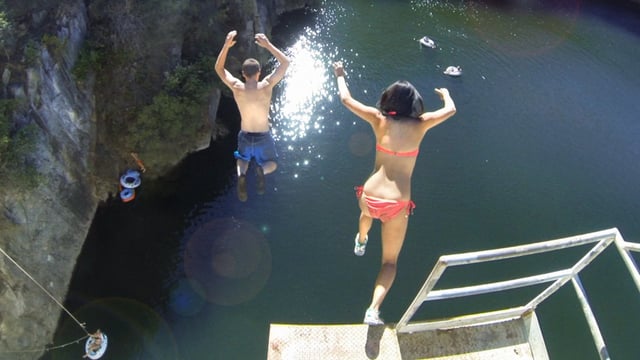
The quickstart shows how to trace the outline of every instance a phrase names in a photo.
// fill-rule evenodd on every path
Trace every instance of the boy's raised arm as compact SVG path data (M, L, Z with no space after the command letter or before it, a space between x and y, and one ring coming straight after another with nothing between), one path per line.
M233 30L228 33L226 37L222 48L217 58L215 65L215 70L220 78L228 87L233 88L234 84L240 80L233 76L230 72L225 69L225 65L229 49L236 44L235 36L237 35L237 31Z
M255 40L256 44L268 50L277 60L279 64L275 70L264 79L266 81L273 85L277 84L283 78L290 63L289 59L283 52L273 45L265 35L261 33L255 34Z

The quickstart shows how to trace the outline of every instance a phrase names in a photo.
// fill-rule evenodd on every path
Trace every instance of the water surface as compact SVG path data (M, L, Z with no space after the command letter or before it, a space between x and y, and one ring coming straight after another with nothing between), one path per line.
M133 204L114 204L100 209L80 259L67 303L91 326L99 326L111 336L107 359L260 359L266 357L269 323L360 323L380 263L379 226L374 224L366 256L358 259L351 253L359 214L352 188L364 182L373 165L373 136L368 125L352 115L340 104L330 64L338 59L346 64L348 85L354 97L373 105L384 87L398 78L415 83L430 110L442 105L432 89L446 86L457 104L458 114L427 134L415 169L412 196L418 207L411 219L396 281L382 308L388 322L397 322L440 255L530 242L617 227L629 242L640 240L639 197L640 69L637 65L640 23L638 11L575 1L526 1L504 7L475 2L412 1L327 1L322 11L286 20L274 31L274 39L292 57L292 65L274 100L272 121L280 156L280 168L268 178L267 194L258 197L249 176L249 201L242 203L235 197L234 136L186 160L178 170L161 181L144 183L141 195ZM583 277L613 359L634 359L640 311L637 292L614 253L599 259ZM539 314L551 359L598 359L572 289L565 289L541 306ZM501 305L506 299L483 298L471 303L437 304L432 312ZM74 323L64 321L58 333L59 343L75 336ZM496 275L489 269L453 277L453 282ZM463 66L463 76L454 79L441 73L449 65ZM437 49L421 48L416 40L426 34L436 41ZM51 358L65 358L82 350L72 349L50 354ZM567 255L542 264L550 268L574 255Z

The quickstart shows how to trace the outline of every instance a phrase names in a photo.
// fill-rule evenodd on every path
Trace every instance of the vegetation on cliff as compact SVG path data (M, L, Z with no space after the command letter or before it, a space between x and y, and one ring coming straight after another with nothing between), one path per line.
M23 100L8 97L6 93L0 99L0 176L3 180L3 188L23 190L32 188L36 185L38 180L37 171L30 154L34 151L36 143L36 129L34 125L24 121L18 121L16 115L25 111L26 105ZM5 1L0 0L0 48L4 64L10 64L16 45L16 28L14 19L24 11L25 6L14 6L8 7ZM11 67L6 65L1 77L4 87L8 85Z
M132 3L127 6L116 5L111 1L93 1L88 8L92 28L74 68L75 78L81 82L94 80L93 91L100 100L96 105L96 115L99 125L99 139L105 142L97 162L121 163L123 159L129 159L129 152L136 152L143 158L152 176L161 174L177 163L188 153L195 150L201 142L209 137L216 115L210 111L214 90L220 87L212 69L214 60L208 44L215 43L214 38L220 27L229 22L228 13L233 6L226 1L176 1L146 0ZM243 21L239 15L235 21Z
M168 76L161 90L153 98L151 103L143 107L129 127L127 141L129 146L145 154L161 154L165 158L173 154L176 164L193 146L193 139L197 137L199 132L211 131L211 129L202 130L206 127L202 120L208 117L207 111L213 80L212 73L213 61L209 58L204 58L193 64L184 66L180 65Z
M148 177L163 175L187 154L209 140L221 91L213 70L213 61L228 30L237 28L243 36L226 65L237 74L241 59L254 50L252 32L269 32L276 17L303 0L277 0L266 2L255 0L0 0L0 178L3 186L0 195L3 211L0 217L0 245L10 253L57 298L64 299L75 262L100 200L116 192L119 176L131 160L130 152L137 151L146 164ZM5 281L5 291L0 291L0 352L44 347L50 343L59 316L58 309L40 290L24 283L28 280L15 276L10 264L0 263L0 275ZM16 187L33 184L35 188L25 191ZM15 359L33 359L33 353Z
M39 178L35 167L29 156L35 148L36 140L36 132L35 125L29 124L22 126L12 121L12 116L20 103L16 100L0 99L0 176L3 180L3 187L10 189L15 189L22 190L34 187L37 183Z
M291 5L287 2L276 1L272 4L261 4L254 0L180 0L176 1L156 0L128 1L94 0L85 3L88 19L87 33L77 58L65 60L73 65L73 77L79 86L91 94L95 100L93 117L96 122L95 180L104 182L109 187L107 179L115 179L131 159L130 152L136 152L143 158L151 176L161 175L182 159L184 155L201 147L212 131L227 133L224 128L216 129L216 106L220 92L225 93L226 89L213 74L213 63L225 33L231 29L239 29L242 39L227 63L230 69L239 69L240 60L255 50L251 33L268 31L276 13ZM12 82L24 81L27 69L37 63L40 50L46 48L55 60L62 62L67 45L55 25L55 18L62 8L76 1L35 0L27 2L15 0L0 0L0 47L12 72ZM11 99L14 95L6 92L7 83L2 98ZM306 6L307 2L297 1L292 7Z

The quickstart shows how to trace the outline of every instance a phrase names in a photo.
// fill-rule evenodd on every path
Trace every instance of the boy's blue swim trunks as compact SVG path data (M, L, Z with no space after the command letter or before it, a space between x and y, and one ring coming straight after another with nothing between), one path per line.
M238 150L234 152L234 156L239 159L249 162L252 158L255 159L256 163L261 166L265 163L271 161L276 161L278 156L275 147L275 142L270 132L246 132L241 130L238 134Z

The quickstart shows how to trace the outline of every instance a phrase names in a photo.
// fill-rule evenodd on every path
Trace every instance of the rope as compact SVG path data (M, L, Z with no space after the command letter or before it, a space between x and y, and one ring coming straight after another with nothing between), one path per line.
M0 247L0 252L5 256L19 269L42 290L58 305L78 324L87 335L87 337L92 335L86 330L85 324L82 323L76 318L48 291L39 283L24 269L10 256Z
M137 164L141 172L146 172L146 169L144 164L142 161L135 152L131 152L131 155Z
M1 351L0 353L28 353L41 352L45 352L62 348L66 347L70 345L76 344L85 339L89 337L91 335L86 335L82 337L73 341L68 342L68 343L56 346L48 347L44 346L46 347L39 349L35 349L17 350Z

